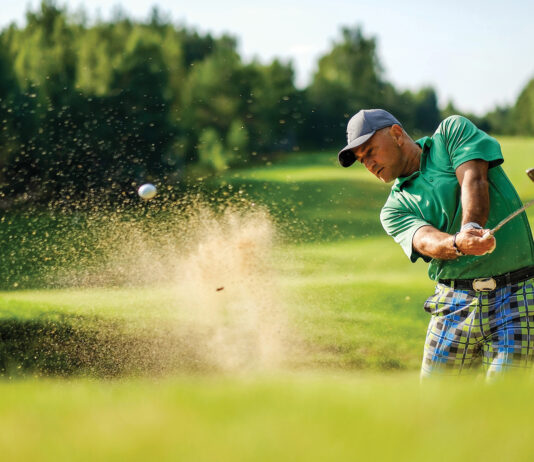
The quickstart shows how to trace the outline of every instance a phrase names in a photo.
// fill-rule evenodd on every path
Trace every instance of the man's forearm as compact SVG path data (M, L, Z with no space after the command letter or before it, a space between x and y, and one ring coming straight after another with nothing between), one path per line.
M423 226L415 233L412 244L416 251L423 255L430 256L431 258L445 260L451 260L458 257L453 245L453 240L454 236L448 234L440 231L432 226Z
M449 260L459 257L458 252L468 255L484 255L494 244L494 240L482 240L483 230L475 229L467 229L461 232L456 236L443 232L431 226L424 226L415 233L412 244L414 249L418 252L436 259ZM488 163L482 160L472 160L464 163L457 168L456 173L461 189L462 217L462 226L470 222L474 222L484 227L488 218L490 202L489 203Z
M478 160L468 162L460 166L457 170L457 175L461 188L462 218L462 226L470 222L474 222L484 227L488 219L490 203L489 198L489 185L487 177L487 170L488 166L487 162Z

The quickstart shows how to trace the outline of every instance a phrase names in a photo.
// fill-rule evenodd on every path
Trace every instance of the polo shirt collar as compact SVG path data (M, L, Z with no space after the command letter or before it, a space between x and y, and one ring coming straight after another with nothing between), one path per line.
M426 136L415 141L415 143L419 145L423 150L423 152L426 152L428 148L430 148L433 143L433 141L431 137Z
M415 172L407 177L401 177L397 178L393 186L392 185L392 190L396 191L400 191L404 184L415 178L425 169L426 165L427 158L429 150L432 145L433 141L431 137L426 136L415 141L422 149L421 157L420 162L420 170Z

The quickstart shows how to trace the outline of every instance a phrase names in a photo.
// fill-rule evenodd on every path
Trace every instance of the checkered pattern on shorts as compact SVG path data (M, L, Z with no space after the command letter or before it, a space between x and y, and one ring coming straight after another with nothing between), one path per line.
M479 292L468 290L456 290L442 284L437 284L435 294L426 300L424 307L431 315L425 343L421 375L425 377L436 374L453 375L476 370L482 365L488 377L513 368L526 368L534 364L534 278L489 292Z

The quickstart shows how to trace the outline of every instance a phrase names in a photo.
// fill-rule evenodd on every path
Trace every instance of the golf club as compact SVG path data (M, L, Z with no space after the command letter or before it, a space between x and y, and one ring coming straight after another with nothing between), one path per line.
M487 239L492 236L506 224L524 211L531 206L534 205L534 199L525 204L520 208L512 213L504 219L495 227L484 234L483 239ZM527 176L534 182L534 168L531 168L526 171ZM494 249L493 249L487 253L492 253Z

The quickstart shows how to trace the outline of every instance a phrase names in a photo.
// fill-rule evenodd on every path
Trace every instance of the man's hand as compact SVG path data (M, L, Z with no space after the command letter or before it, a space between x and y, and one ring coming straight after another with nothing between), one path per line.
M495 238L492 236L484 239L483 236L489 230L481 229L468 229L458 233L456 237L456 245L459 250L466 255L476 255L478 256L483 255L493 250L496 244Z
M447 260L451 260L459 258L453 245L454 236L440 231L432 226L422 226L414 235L412 243L414 249L419 253L436 259ZM458 233L456 237L456 246L464 255L483 255L492 250L495 245L495 239L492 235L490 238L483 238L487 229L468 229Z

